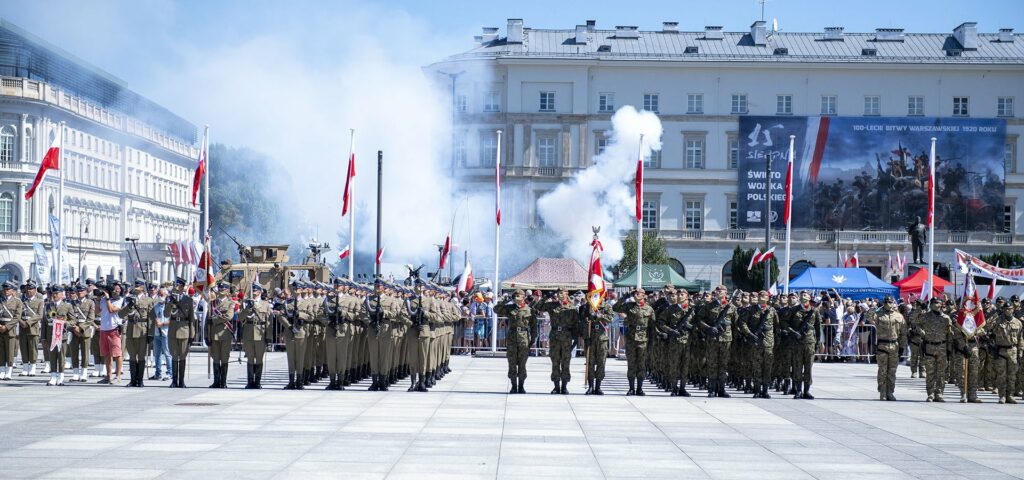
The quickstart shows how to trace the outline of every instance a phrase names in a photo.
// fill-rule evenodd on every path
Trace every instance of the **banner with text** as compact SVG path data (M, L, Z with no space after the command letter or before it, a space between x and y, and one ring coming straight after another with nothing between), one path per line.
M928 155L931 137L936 137L936 209L937 229L994 231L1002 229L1005 182L1004 160L1006 133L1004 120L988 119L909 117L751 117L739 119L739 161L738 222L740 228L764 228L766 159L771 158L771 219L774 227L781 227L785 174L790 135L796 135L794 173L793 227L825 230L904 230L918 217L925 218L927 210Z

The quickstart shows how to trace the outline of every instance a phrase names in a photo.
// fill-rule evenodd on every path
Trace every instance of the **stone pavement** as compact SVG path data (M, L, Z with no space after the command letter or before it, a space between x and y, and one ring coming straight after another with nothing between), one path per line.
M453 356L453 372L429 393L406 393L404 385L389 392L367 392L363 384L342 392L323 392L323 383L304 391L282 391L284 356L269 354L269 387L259 391L243 390L245 365L233 365L230 390L207 390L204 357L192 362L187 389L167 389L167 382L148 382L149 388L135 389L89 383L58 388L43 386L46 376L0 382L0 425L4 446L0 451L1 478L207 479L222 478L406 478L421 479L570 477L575 478L964 478L1024 478L1024 405L996 405L992 395L984 395L985 404L924 403L923 382L901 366L896 402L877 402L873 364L822 364L815 366L814 402L784 397L756 401L745 394L731 399L673 398L652 389L646 397L624 397L624 362L610 359L605 397L582 396L582 361L573 360L572 396L550 395L548 359L530 358L526 395L506 395L505 360ZM956 400L951 387L946 398Z

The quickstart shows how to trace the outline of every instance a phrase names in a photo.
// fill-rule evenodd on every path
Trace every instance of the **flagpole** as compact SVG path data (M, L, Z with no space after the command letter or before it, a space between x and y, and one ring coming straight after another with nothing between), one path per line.
M784 275L783 279L784 283L784 294L788 295L789 291L791 242L792 206L793 189L792 182L792 176L794 161L795 139L795 135L790 135L789 156L789 163L787 173L787 193L787 197L785 201L786 235L785 246ZM766 265L766 272L770 273L770 264Z
M382 208L382 186L383 152L378 150L377 158L378 162L377 195L377 213L376 236L376 254L378 258L375 261L375 280L381 276L381 244Z
M643 180L641 177L639 184L639 188L636 193L637 197L637 201L641 207L641 211L637 222L637 257L636 280L636 289L642 288L642 271L643 267L642 262L643 236L643 226L642 222L643 218L642 212L643 206ZM642 145L644 134L640 134L638 145L638 162L642 162Z
M929 275L927 279L929 299L933 298L934 294L933 290L934 242L934 237L936 218L934 201L936 184L935 175L935 159L936 137L931 137L931 144L929 160L929 167L930 181L929 210L930 214L929 223L928 265L927 266Z
M203 229L201 235L201 240L203 241L208 257L208 262L206 268L206 280L210 279L210 271L212 268L212 255L210 255L209 235L210 221L209 215L210 195L210 189L209 185L211 169L210 169L209 146L209 125L204 125L204 139L202 147L204 150L201 154L205 162L204 187L205 192L203 210ZM206 284L206 292L209 293L211 285Z
M350 178L348 180L349 185L348 198L344 200L348 202L349 228L349 247L348 278L354 281L354 260L355 242L354 213L354 179ZM354 129L350 129L350 149L349 162L354 162ZM348 166L346 166L346 176L348 179Z
M500 180L501 158L501 146L502 130L496 130L497 138L496 161L496 199L495 248L494 277L493 284L494 297L493 301L495 306L499 299L501 289L499 273L500 257ZM497 315L494 311L492 306L491 350L491 352L496 352L497 334Z
M58 223L59 227L58 232L57 260L56 279L55 284L61 284L63 281L63 265L64 261L63 256L64 234L65 227L63 222L64 212L64 189L65 183L64 168L65 130L65 123L63 120L60 124L60 144L58 166L59 177L58 202Z

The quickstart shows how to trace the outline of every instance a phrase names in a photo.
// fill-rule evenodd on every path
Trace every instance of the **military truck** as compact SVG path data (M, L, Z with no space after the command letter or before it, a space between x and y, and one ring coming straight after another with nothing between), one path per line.
M331 247L325 243L311 242L307 247L309 252L301 264L289 264L288 244L246 246L236 240L240 258L238 262L225 261L221 263L220 270L215 277L217 281L226 281L239 291L248 292L252 283L257 283L269 292L276 288L284 288L294 279L328 283L331 279L330 270L322 258L322 254Z

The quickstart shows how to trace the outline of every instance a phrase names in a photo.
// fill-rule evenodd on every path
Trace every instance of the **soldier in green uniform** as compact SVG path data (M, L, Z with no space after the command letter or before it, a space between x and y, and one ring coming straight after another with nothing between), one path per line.
M915 325L923 339L922 346L923 359L925 364L926 378L927 401L944 402L942 395L945 385L945 375L947 368L947 346L951 337L952 319L942 311L942 301L933 297L929 303L931 309L919 316L919 323Z
M207 317L207 324L205 329L206 339L213 367L214 381L208 388L227 388L226 381L234 333L232 323L231 323L238 305L230 296L230 284L222 282L217 287L216 296L210 303L210 311Z
M526 301L525 293L521 290L515 290L512 301L494 306L495 312L498 316L507 317L507 329L506 338L508 370L507 374L511 384L510 394L522 394L526 393L524 385L527 377L527 371L526 366L529 355L529 349L536 337L536 319L531 308Z
M670 293L670 305L663 309L658 319L657 328L659 334L667 343L666 360L666 380L671 396L691 396L685 389L688 378L689 348L689 338L693 325L692 321L695 311L689 306L689 294L684 290Z
M550 394L568 394L567 386L570 379L570 361L571 353L579 336L577 332L578 322L578 312L570 300L568 292L564 289L560 289L555 297L539 306L539 310L548 312L551 318L551 328L549 340L550 350L549 355L551 362L551 380L554 386Z
M17 324L23 317L24 303L15 294L15 285L10 282L4 282L2 288L3 299L0 303L0 363L0 379L9 380L13 370L14 360L18 347Z
M964 383L964 367L960 368L959 376L955 379L955 383L961 390L961 403L982 403L977 394L980 379L980 353L982 349L979 343L979 339L986 331L984 324L983 326L970 335L961 328L953 326L952 339L953 351L958 354L953 356L951 360L966 365L967 384Z
M629 383L629 389L626 395L645 395L642 388L643 380L646 376L647 352L649 330L656 320L653 308L646 301L646 293L642 288L638 288L628 297L614 306L614 311L625 315L627 368L627 379Z
M252 283L250 290L250 295L242 300L238 316L238 321L242 328L242 334L241 339L247 359L247 380L246 389L262 389L261 381L264 357L266 352L265 341L272 308L262 297L263 287L257 283Z
M580 308L580 325L577 330L582 333L586 347L587 377L588 388L585 394L603 395L601 384L605 377L605 368L608 355L609 344L609 336L608 332L611 324L614 319L614 312L610 302L614 299L614 293L606 291L606 296L597 309L593 310L589 302L585 302Z
M771 382L775 338L779 325L778 316L775 309L769 304L770 294L766 291L762 291L757 294L752 294L751 298L756 299L756 304L749 307L747 312L745 321L741 321L738 330L740 335L748 339L749 365L752 384L751 389L754 398L760 398L769 399L768 387Z
M144 288L145 282L137 279L132 290L125 296L123 305L119 313L125 324L126 348L129 360L129 369L130 381L125 387L144 387L143 381L145 366L145 360L148 348L149 325L150 321L147 304L150 300L144 294Z
M923 347L924 339L920 332L924 331L918 327L921 317L927 310L928 306L924 302L918 301L913 304L910 316L906 318L908 325L908 337L910 354L908 362L911 372L911 378L922 377L923 379L926 375L924 364Z
M997 302L997 314L990 327L995 346L993 354L995 358L996 390L999 397L998 403L1016 404L1017 402L1013 397L1016 387L1015 383L1018 367L1018 353L1024 350L1024 338L1022 322L1016 318L1013 304L1000 298Z
M720 286L714 292L715 299L703 310L703 317L700 321L701 328L705 330L708 344L708 397L716 397L729 398L730 396L725 389L727 367L732 339L732 325L736 320L738 315L735 306L729 301L727 288Z
M896 308L896 303L893 297L886 296L881 311L873 310L865 313L867 324L874 325L876 332L876 345L875 356L877 364L877 386L880 401L895 401L894 393L897 369L900 359L900 352L907 341L907 333L908 329L906 321Z
M22 361L22 371L19 376L35 376L36 364L38 358L40 327L42 321L45 299L38 294L37 287L34 282L30 281L23 286L24 293L21 299L24 307L19 323L18 336L18 344Z
M794 398L799 399L815 399L809 392L812 381L812 371L818 333L821 329L821 317L819 312L811 303L811 294L805 291L800 294L800 304L795 307L788 320L784 325L793 335L795 340L792 347L792 363L793 386L795 391Z

